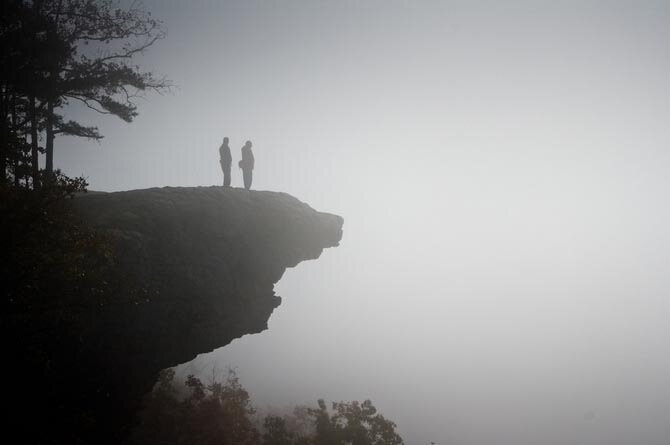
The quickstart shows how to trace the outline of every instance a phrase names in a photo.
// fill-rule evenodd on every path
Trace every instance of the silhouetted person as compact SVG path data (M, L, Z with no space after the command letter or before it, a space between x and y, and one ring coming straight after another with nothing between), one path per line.
M248 190L250 189L252 182L252 174L254 167L255 160L251 148L252 144L251 141L246 141L245 145L241 148L242 158L238 165L242 169L243 173L244 187Z
M224 137L223 142L219 148L220 158L220 163L223 174L223 186L229 187L231 183L231 172L232 156L230 150L228 137Z

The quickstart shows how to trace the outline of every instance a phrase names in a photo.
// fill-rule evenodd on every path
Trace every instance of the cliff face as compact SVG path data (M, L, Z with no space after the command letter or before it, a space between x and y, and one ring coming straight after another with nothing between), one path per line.
M142 396L150 390L160 370L191 360L198 354L226 345L235 338L266 329L268 318L281 301L272 288L287 268L305 260L318 258L324 248L337 246L341 238L343 221L339 216L318 212L287 194L217 187L199 188L164 188L112 193L94 193L77 197L73 202L76 211L90 224L111 234L124 280L146 286L145 292L127 302L121 300L96 321L87 334L97 338L94 348L101 356L95 359L100 370L99 391L107 392L110 404L117 416L136 411Z

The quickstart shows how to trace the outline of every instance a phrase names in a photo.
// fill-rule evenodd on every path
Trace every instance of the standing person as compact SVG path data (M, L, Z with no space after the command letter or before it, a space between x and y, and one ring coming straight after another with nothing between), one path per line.
M254 167L255 160L253 153L251 149L252 145L251 141L246 141L245 145L241 148L242 158L237 165L242 169L243 173L244 185L245 189L249 190L251 186L252 182L252 174Z
M223 174L223 187L229 187L231 183L231 172L232 156L230 150L228 137L224 137L223 142L219 148L220 158L220 163Z

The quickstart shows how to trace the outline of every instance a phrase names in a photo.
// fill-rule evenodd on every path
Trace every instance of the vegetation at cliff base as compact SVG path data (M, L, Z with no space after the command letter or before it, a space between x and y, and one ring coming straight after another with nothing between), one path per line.
M297 406L292 414L282 415L268 415L261 419L257 416L249 395L234 372L230 371L225 381L216 381L206 384L192 375L188 376L182 387L174 381L175 372L169 369L163 371L153 392L147 396L133 440L137 444L254 445L401 445L403 441L396 431L396 424L379 413L370 400L332 403L331 410L324 400L319 400L316 407Z

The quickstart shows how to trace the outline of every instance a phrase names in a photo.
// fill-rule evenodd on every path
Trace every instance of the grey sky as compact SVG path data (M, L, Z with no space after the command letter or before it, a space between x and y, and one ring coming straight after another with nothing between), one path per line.
M71 139L57 139L55 163L68 173L88 175L93 190L119 190L157 186L213 185L221 182L217 148L224 135L230 138L235 163L245 140L252 139L256 161L254 188L289 192L320 210L338 213L346 219L343 245L287 273L277 288L284 301L264 334L247 337L195 363L197 368L218 359L218 366L234 365L260 405L310 402L321 396L331 399L370 398L397 423L408 443L477 444L670 444L670 304L670 212L667 205L670 159L670 1L662 1L164 1L153 0L144 4L167 23L168 35L140 63L172 78L180 87L171 95L148 97L132 125L93 116L107 138L98 146ZM241 186L241 174L234 168L233 185Z

